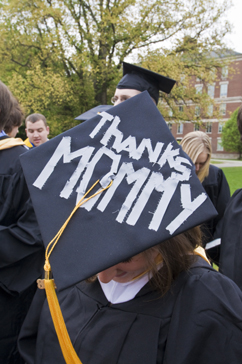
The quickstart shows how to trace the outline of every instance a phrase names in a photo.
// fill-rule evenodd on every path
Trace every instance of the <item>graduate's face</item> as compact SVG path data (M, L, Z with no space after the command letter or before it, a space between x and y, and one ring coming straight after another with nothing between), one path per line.
M99 279L103 283L107 283L112 280L121 283L125 283L130 281L146 271L148 267L147 259L144 253L140 253L126 261L122 262L103 271L98 274ZM155 249L151 251L151 258L155 260L159 253Z
M206 151L203 152L199 154L197 159L195 163L195 167L196 173L197 175L200 169L201 170L203 168L207 161L208 157L208 155Z
M116 89L115 93L112 99L111 100L114 105L115 106L128 99L141 93L140 91L133 89Z
M27 137L28 137L30 142L36 146L38 146L44 143L48 140L49 128L50 127L46 126L43 120L38 120L37 122L33 123L31 121L27 121L26 124L26 129L25 129Z

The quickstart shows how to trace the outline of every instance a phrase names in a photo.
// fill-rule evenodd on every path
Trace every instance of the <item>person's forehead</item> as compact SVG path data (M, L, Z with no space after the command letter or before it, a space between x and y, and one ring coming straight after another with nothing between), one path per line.
M130 96L134 96L140 94L141 92L137 90L133 89L116 89L115 94L115 96L123 96L121 95Z
M45 128L46 130L46 127L43 120L39 120L34 123L30 122L32 121L27 121L26 124L28 129L34 129Z
M197 162L203 162L207 160L208 155L206 151L204 150L203 152L198 155Z

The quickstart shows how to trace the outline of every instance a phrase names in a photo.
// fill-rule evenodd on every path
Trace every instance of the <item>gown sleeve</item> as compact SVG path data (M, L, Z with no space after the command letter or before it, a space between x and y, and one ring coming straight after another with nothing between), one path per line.
M242 352L242 294L234 282L218 273L213 271L208 271L201 276L195 275L190 277L178 296L171 320L167 342L164 364L206 364L241 364Z
M16 163L13 167L14 173L0 176L1 199L0 200L0 267L0 286L6 292L15 294L23 291L33 283L41 274L44 261L44 249L39 228L28 190L20 164L19 159L16 159Z
M224 274L230 278L242 289L242 273L241 269L242 255L242 195L242 189L238 189L240 190L235 191L231 198L224 215L222 232L221 243L220 266L220 272Z
M209 170L209 175L205 179L203 183L204 188L212 202L218 213L218 214L214 219L210 220L203 224L202 228L204 235L204 245L209 242L213 240L221 238L223 222L223 216L227 205L230 199L230 189L227 180L223 171L215 166L210 165ZM210 248L207 252L212 261L219 265L220 253L220 244L214 247Z

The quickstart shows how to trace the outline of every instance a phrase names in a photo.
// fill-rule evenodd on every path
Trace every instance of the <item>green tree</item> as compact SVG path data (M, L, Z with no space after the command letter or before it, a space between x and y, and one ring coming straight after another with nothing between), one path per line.
M222 145L226 151L234 152L239 153L239 159L241 159L242 153L242 143L240 139L240 135L238 130L237 121L238 109L237 108L232 114L229 120L228 120L223 128L222 133Z
M3 0L0 5L0 78L7 83L23 105L28 113L37 111L47 115L56 129L55 133L65 130L73 121L73 117L95 105L109 103L110 98L121 75L121 66L126 57L134 55L141 64L178 80L178 84L169 99L164 94L162 108L167 111L167 103L173 110L176 119L183 116L185 120L185 115L176 114L176 107L180 101L188 97L204 108L208 103L206 94L197 95L189 85L188 73L201 76L203 80L213 80L214 70L221 66L221 58L211 57L211 51L218 50L220 54L223 47L223 37L229 30L229 24L222 19L229 5L227 0L219 4L211 0L131 0Z

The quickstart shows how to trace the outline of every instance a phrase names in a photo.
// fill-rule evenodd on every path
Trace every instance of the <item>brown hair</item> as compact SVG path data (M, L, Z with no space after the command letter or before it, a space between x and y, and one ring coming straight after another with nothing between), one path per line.
M239 130L241 142L242 140L242 105L241 105L238 112L237 119L238 130Z
M146 256L148 263L151 268L151 272L153 277L151 281L153 287L157 290L163 295L170 289L172 284L181 272L188 270L195 260L194 249L201 245L201 232L200 227L197 226L183 233L171 238L148 250L144 252ZM155 262L151 258L151 249L157 249L162 257L162 266L160 270L157 270L157 266Z
M28 116L27 117L25 121L26 126L27 126L27 122L29 121L33 123L38 122L36 121L42 120L44 123L46 128L48 126L47 123L45 116L41 114L35 113L33 114L32 114Z
M15 126L19 127L21 126L24 119L24 115L23 111L21 107L17 101L15 101L14 104L14 106L9 116L9 118L7 122L4 127L4 130L6 134L10 133Z
M147 267L150 271L152 278L150 281L152 287L163 295L170 289L172 284L181 272L188 270L195 260L194 249L199 246L201 246L201 231L199 225L165 241L139 254L144 254L147 261ZM152 253L154 249L159 252L162 259L162 267L158 269ZM96 281L97 275L86 280L90 283Z
M197 175L201 183L209 173L209 167L212 151L211 143L210 140L209 136L205 133L201 131L195 131L189 133L185 135L181 141L180 145L181 145L183 150L191 159L194 164L195 164L197 159L199 155L205 151L207 153L208 157L206 162L204 166L199 170Z
M3 130L3 129L5 125L8 120L10 114L14 104L15 100L12 94L6 85L0 81L0 131Z

